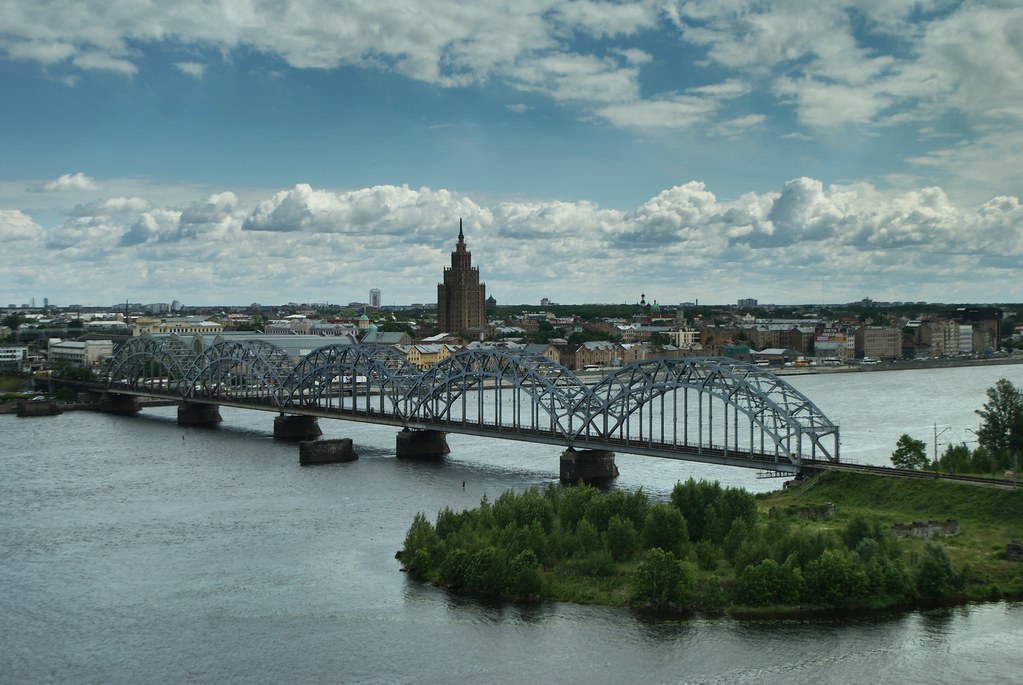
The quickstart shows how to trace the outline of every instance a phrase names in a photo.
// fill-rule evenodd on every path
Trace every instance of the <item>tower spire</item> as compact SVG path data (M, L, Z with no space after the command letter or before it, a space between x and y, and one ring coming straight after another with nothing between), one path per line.
M462 225L462 219L460 216L459 223L459 234L458 238L459 242L463 242L464 240L463 230Z

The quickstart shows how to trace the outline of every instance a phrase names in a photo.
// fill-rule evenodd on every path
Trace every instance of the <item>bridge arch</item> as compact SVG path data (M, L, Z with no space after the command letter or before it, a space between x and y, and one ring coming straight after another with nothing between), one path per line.
M130 339L122 345L107 364L108 385L121 385L129 388L168 392L176 392L180 383L185 376L193 354L187 343L176 335L159 339L146 334Z
M603 405L581 428L579 435L697 446L722 446L725 451L771 454L799 464L803 457L838 461L838 428L805 396L781 378L754 365L727 358L685 357L632 363L606 377L592 389ZM740 427L740 415L746 418Z
M571 371L541 355L494 349L470 349L452 355L423 372L421 379L409 394L408 416L427 421L473 422L500 426L509 421L521 429L569 436L574 432L579 408L592 406L593 392ZM471 403L467 394L471 391L479 391Z
M293 368L293 361L286 351L271 343L256 339L240 341L221 340L206 348L194 358L180 386L182 396L225 401L244 401L259 404L279 405L280 389Z
M324 410L352 411L370 413L393 413L402 418L409 391L423 375L399 353L388 346L339 344L318 348L300 360L282 385L280 403L285 406L313 405Z

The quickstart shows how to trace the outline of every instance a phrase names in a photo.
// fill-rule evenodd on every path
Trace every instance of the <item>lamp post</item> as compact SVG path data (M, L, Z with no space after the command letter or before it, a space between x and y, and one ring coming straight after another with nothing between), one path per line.
M934 426L934 442L933 446L934 460L934 466L936 474L938 470L938 438L946 432L952 428L949 426L945 427L939 432L935 423Z

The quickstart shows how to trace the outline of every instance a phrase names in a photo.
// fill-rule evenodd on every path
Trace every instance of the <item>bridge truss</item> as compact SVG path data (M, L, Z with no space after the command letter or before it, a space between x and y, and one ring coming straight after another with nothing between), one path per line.
M478 348L456 353L422 372L386 345L326 345L296 359L272 343L256 339L186 343L175 335L162 338L142 336L125 343L108 363L108 387L111 391L351 419L518 439L764 468L780 464L788 471L809 461L839 461L839 429L809 399L779 377L756 366L725 358L684 357L650 360L622 366L590 386L566 368L541 356L500 349Z

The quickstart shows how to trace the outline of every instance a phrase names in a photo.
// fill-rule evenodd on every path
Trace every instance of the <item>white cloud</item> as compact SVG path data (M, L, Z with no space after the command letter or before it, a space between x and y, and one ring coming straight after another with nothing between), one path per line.
M249 231L320 233L332 233L371 239L386 236L388 241L414 242L420 240L430 243L437 237L433 232L442 225L449 225L452 217L463 217L469 221L489 222L489 213L469 199L457 196L445 190L434 191L427 188L413 190L406 186L380 186L341 193L317 190L306 184L300 184L288 191L282 191L261 202L245 217L243 229Z
M619 126L646 128L686 128L703 123L710 119L719 105L712 99L679 95L652 100L641 100L599 107L594 111L597 115Z
M649 0L623 3L586 0L579 0L569 3L559 3L552 11L557 23L564 26L569 30L580 31L596 37L608 37L633 34L640 30L652 28L656 24L659 14L659 3Z
M52 229L42 229L29 211L0 210L0 236L18 242L24 259L60 279L44 284L52 300L106 303L136 292L138 298L230 303L359 299L367 287L382 287L391 302L431 302L463 218L466 238L489 292L505 303L532 302L546 296L565 302L635 301L641 291L665 304L691 299L722 303L751 294L775 302L846 301L868 295L880 299L958 301L1019 301L1022 294L1015 276L1023 259L1023 208L1018 197L1000 195L970 210L954 203L940 187L897 193L863 183L827 186L813 178L796 178L771 193L747 193L733 199L718 198L704 183L692 182L666 189L631 211L604 209L591 202L508 200L488 206L452 191L382 185L336 193L302 184L251 203L229 190L178 204L155 205L141 198L114 197L79 206ZM32 295L10 280L14 265L0 266L0 300L21 301Z
M204 75L206 69L206 65L198 62L190 61L186 61L184 62L178 62L174 64L180 71L188 75L198 78Z
M82 191L97 190L98 186L95 181L81 172L71 174L65 174L58 178L52 181L31 184L28 189L32 192L49 192Z
M76 205L69 213L71 217L92 217L131 213L137 213L147 211L151 208L150 202L142 198L136 197L122 197L118 196L89 203Z
M76 54L71 60L75 66L85 70L103 70L116 72L126 76L132 76L138 72L138 67L128 58L115 56L104 52L87 50Z
M513 83L523 90L544 92L557 100L574 100L592 103L609 103L635 101L639 96L638 69L634 66L620 66L615 59L565 53L560 53L533 59L509 70Z
M39 240L43 234L40 226L34 222L31 216L19 210L8 210L0 209L0 242L9 244L7 250L17 250L17 244L33 243Z
M730 120L721 122L715 125L710 129L713 134L725 137L733 137L742 135L751 129L760 127L768 118L762 114L750 114Z

